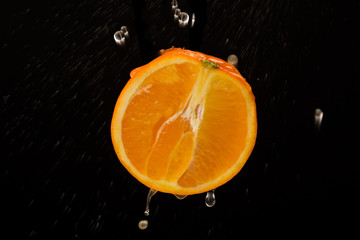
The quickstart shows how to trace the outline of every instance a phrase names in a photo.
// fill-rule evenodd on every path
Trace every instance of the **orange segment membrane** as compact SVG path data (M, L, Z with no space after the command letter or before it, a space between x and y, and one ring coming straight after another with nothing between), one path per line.
M159 180L164 179L168 168L168 164L173 151L176 146L182 137L184 133L185 124L183 118L179 117L173 121L167 122L163 125L159 131L159 135L156 140L149 155L147 163L147 170L146 172L147 176L155 180Z
M187 168L192 158L194 147L195 142L194 141L194 133L192 132L188 132L184 134L172 153L169 164L166 177L166 181L173 182L179 179L180 177Z

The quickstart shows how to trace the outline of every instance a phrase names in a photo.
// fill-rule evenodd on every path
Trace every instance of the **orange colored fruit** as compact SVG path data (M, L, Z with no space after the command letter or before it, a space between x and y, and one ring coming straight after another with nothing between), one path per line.
M256 107L254 96L249 85L235 67L220 59L201 53L182 49L172 48L146 65L135 69L130 74L131 78L122 91L117 101L112 118L111 129L111 135L115 151L123 166L137 179L150 188L163 192L181 195L187 195L205 192L218 187L230 180L239 172L249 157L255 144L257 130Z

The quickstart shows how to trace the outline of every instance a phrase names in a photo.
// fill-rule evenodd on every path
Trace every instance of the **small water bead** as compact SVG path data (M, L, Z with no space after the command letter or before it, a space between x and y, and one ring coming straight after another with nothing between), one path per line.
M130 37L129 36L128 28L125 26L121 26L120 30L114 33L114 38L115 42L119 45L124 45L126 41L126 38Z
M234 54L232 54L228 56L227 61L229 63L236 67L238 63L238 57Z
M207 207L212 207L214 206L216 202L215 195L215 189L212 190L207 192L205 199L205 203Z
M138 228L141 230L143 230L147 229L148 225L148 220L140 220L138 224Z
M317 131L319 131L322 123L323 117L323 112L320 108L316 108L318 109L315 109L314 116L314 129Z
M115 32L114 37L114 41L115 39L116 44L120 45L124 45L125 43L125 36L123 32L123 31L120 30L120 31Z
M189 19L189 15L185 12L180 12L178 15L179 26L182 27L186 27L188 25Z
M178 7L178 3L177 0L172 0L171 3L172 10L174 10Z
M129 33L127 27L126 26L122 26L120 29L120 32L121 30L126 38L129 37Z
M179 14L181 13L181 10L178 8L176 8L174 12L174 19L176 22L179 18Z
M195 19L195 13L192 13L191 27L192 28L193 28L195 21L196 17Z

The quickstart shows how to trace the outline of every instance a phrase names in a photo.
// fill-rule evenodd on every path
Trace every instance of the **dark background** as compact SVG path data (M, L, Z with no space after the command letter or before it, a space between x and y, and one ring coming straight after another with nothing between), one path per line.
M170 239L239 239L245 236L327 236L357 233L359 208L358 127L359 57L360 1L248 1L178 1L179 8L189 14L196 12L195 27L180 28L173 19L170 0L144 1L30 1L22 3L15 0L1 7L1 166L1 216L4 239L87 239L91 237L110 239L164 238ZM110 124L113 108L121 90L129 78L130 71L156 57L159 50L170 46L184 47L226 59L229 54L236 54L239 59L238 69L250 84L256 97L258 116L258 137L254 151L243 169L234 179L216 190L216 206L208 209L204 203L205 194L190 196L181 201L171 195L158 193L151 202L149 218L143 216L148 189L129 174L119 162L113 150L110 135ZM123 25L127 26L130 34L124 46L115 45L113 35ZM319 107L325 114L319 131L314 130L314 110ZM140 219L149 219L149 228L143 232L137 226Z

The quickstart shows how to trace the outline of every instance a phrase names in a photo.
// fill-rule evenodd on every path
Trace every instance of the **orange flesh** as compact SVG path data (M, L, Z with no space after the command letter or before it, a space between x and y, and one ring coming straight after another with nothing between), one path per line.
M188 63L171 65L158 70L145 80L136 91L127 108L122 121L122 137L125 150L128 157L140 173L146 174L146 166L156 164L156 161L161 162L162 159L153 159L156 155L156 144L154 145L160 129L168 119L185 106L188 97L197 78L198 71L195 67ZM176 143L173 142L180 139L180 133L173 129L166 137L175 141L167 142L162 139L158 139L158 144L164 144L170 147ZM166 165L158 162L157 171L164 172ZM182 74L187 72L192 73L185 76ZM153 177L157 178L154 173L150 173ZM150 152L153 158L149 159ZM175 124L182 124L180 123L172 123Z
M246 107L242 106L245 101L240 90L232 86L231 82L223 82L213 79L210 90L207 95L206 100L205 109L197 138L197 143L195 147L195 151L194 158L188 168L178 181L179 185L185 187L194 187L212 180L220 176L237 161L245 145L247 132L247 128L243 128L247 125L247 118Z
M201 98L196 98L191 94L200 92L202 87L195 85L199 77L200 68L194 64L187 62L186 63L169 65L154 72L144 80L131 98L122 119L122 140L126 154L132 165L142 174L154 180L165 180L169 182L176 182L182 188L194 187L206 183L224 174L239 158L245 147L248 130L246 101L241 90L234 81L222 79L220 74L212 78L206 94ZM190 114L200 121L199 129L194 129L189 114L185 114L190 105L197 106Z

